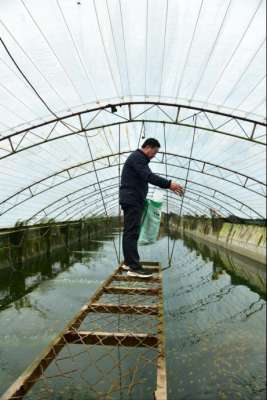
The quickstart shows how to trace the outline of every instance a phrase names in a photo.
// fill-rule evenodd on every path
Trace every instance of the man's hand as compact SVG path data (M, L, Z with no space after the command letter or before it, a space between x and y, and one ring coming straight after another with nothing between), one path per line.
M181 196L185 195L184 194L184 188L180 185L177 183L173 181L171 181L170 190L171 190Z

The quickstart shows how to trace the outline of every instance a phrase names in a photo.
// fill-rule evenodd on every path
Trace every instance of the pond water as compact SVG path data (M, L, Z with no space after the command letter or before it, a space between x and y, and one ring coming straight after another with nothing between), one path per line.
M181 237L177 235L175 245L172 266L163 273L164 307L168 387L168 400L189 399L253 399L258 400L266 398L265 382L266 360L265 356L266 342L266 267L262 265L186 236ZM79 246L74 244L71 252L63 248L51 255L49 259L41 257L26 263L19 268L7 269L0 268L0 396L92 295L100 284L114 269L117 264L113 241L118 245L120 232L115 228L113 234L102 234ZM142 260L160 261L166 267L168 243L172 247L173 237L168 237L163 233L156 244L139 247ZM153 393L149 385L144 388L129 395L123 390L118 392L112 399L124 399L153 400ZM138 373L147 374L152 385L154 369L151 362L150 368ZM72 399L76 396L69 391L67 395L47 397L55 399ZM77 398L91 399L99 397L92 395L88 397L79 395ZM123 370L123 351L120 355L122 360L121 365ZM106 365L112 362L105 360ZM46 398L45 392L42 398Z

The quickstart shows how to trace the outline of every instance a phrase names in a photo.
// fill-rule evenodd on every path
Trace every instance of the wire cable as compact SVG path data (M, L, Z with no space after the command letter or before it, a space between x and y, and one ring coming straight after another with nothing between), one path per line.
M164 71L165 62L164 64L166 49L166 38L167 30L168 16L169 6L169 2L168 0L166 1L165 18L164 35L163 44L162 61L161 66L160 81L159 98L161 97L162 88Z
M98 14L95 0L93 0L94 9L98 27L99 32L101 40L102 45L106 59L108 66L108 67L113 84L118 97L120 97L120 95L116 81L112 68L112 67L108 54L106 45L104 39L103 33L101 27L99 18Z
M90 155L94 171L97 183L101 197L105 213L106 217L108 217L108 215L105 202L104 199L102 190L98 176L97 171L95 164L95 159L94 161L93 157L90 144L87 135L85 131L85 137L87 145ZM113 240L114 249L116 254L117 262L120 263L119 256L115 242L113 237L112 242Z
M188 50L186 56L186 58L179 81L178 86L176 93L176 100L178 99L181 85L181 83L183 80L184 73L189 59L192 47L196 33L200 16L202 9L204 0L202 0L201 3L198 13L197 18L192 36Z
M26 5L24 0L20 0L26 10L32 21L35 26L39 32L51 51L56 59L58 63L64 72L65 75L70 83L72 87L76 93L78 98L80 99L81 103L83 103L83 100L81 96L67 72L66 69L58 57L55 51L51 45L47 38L34 18L28 7Z
M76 53L80 62L80 64L87 78L94 95L98 104L99 100L97 96L96 91L93 84L88 72L87 68L85 65L81 55L78 47L76 43L68 23L66 19L65 15L59 2L59 0L56 0L56 2L65 25L70 37Z
M211 49L209 53L208 58L203 68L199 78L196 86L191 96L190 101L191 102L193 98L194 99L199 88L201 82L204 76L208 65L211 59L213 54L216 47L217 42L218 42L224 27L232 2L232 0L230 0L228 4L224 15L218 31L216 37L214 41Z
M118 169L118 175L119 179L118 186L118 192L120 188L121 178L121 157L120 159L121 151L121 125L118 126L119 134L119 150ZM119 223L119 261L120 263L121 255L121 217L121 209L119 201L119 195L118 197L118 205Z
M131 98L131 90L129 76L128 59L126 43L125 36L125 30L123 20L122 9L121 0L119 0L120 17L121 21L122 30L123 40L123 44L125 56L126 68L127 79L128 85L129 95Z
M260 0L251 18L250 19L248 24L240 39L232 52L228 60L220 74L214 86L203 103L203 104L208 103L210 98L217 87L221 79L232 60L239 48L249 29L263 1L264 0Z
M192 140L191 146L189 159L187 172L185 182L184 190L184 194L182 197L182 199L179 214L179 224L181 227L181 219L183 206L186 189L188 181L188 176L189 176L191 160L193 152L194 144L195 141L196 127L197 116L194 113L193 117L194 123L194 127L193 131ZM174 239L173 243L170 257L168 262L168 266L162 269L162 271L163 271L170 268L172 265L172 260L174 252L175 242L176 244L176 239Z
M170 260L170 240L169 235L170 237L169 220L169 198L168 191L167 189L166 198L166 205L167 223L167 248L168 264L169 266ZM168 162L167 157L166 138L166 129L165 122L163 126L164 141L164 145L165 171L165 176L167 180L168 174Z

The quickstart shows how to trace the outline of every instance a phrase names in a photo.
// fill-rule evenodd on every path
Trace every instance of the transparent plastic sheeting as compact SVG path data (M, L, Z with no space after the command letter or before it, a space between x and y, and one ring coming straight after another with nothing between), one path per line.
M95 215L118 213L118 184L122 166L129 153L139 147L145 137L156 137L161 143L160 153L150 164L152 170L186 185L186 194L182 205L180 198L170 192L164 192L165 200L163 210L192 215L210 215L210 207L225 216L234 215L247 218L262 218L266 217L265 202L265 78L265 2L261 0L245 2L241 0L186 1L168 0L104 0L97 1L49 0L45 2L37 0L1 0L0 8L0 227L12 226L18 221L37 223L48 219L69 220ZM62 117L111 104L125 104L112 113L110 109L77 115L57 121ZM133 120L129 120L129 108L126 104L130 103ZM220 114L202 112L203 108ZM178 117L176 105L182 106ZM148 195L154 195L152 185Z

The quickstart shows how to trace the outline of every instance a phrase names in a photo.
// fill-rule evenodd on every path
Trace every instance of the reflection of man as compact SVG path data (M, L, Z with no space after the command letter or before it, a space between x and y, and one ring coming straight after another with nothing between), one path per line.
M157 153L160 147L160 143L156 139L150 138L143 143L142 148L136 150L130 154L125 163L122 172L119 194L120 203L124 213L124 227L122 244L123 248L124 260L123 268L128 270L127 274L131 276L150 277L151 273L143 269L140 260L137 247L137 243L140 231L141 219L146 197L148 192L148 183L165 189L169 189L182 196L184 191L182 186L173 181L165 179L151 171L148 165L150 161Z

